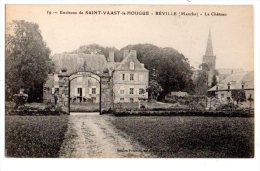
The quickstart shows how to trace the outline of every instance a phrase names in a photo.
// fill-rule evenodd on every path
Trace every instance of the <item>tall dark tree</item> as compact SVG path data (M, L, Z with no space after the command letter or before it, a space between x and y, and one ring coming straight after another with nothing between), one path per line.
M29 96L28 101L32 101L41 100L42 96L42 87L47 78L47 74L52 72L55 66L52 62L49 57L50 51L46 44L43 40L38 24L24 21L22 20L13 21L7 25L6 40L6 80L5 84L6 92L6 96L7 100L11 100L13 95L18 92L20 88L24 88Z
M212 78L211 88L212 87L214 87L217 83L217 78L215 74L214 74Z
M199 74L195 81L195 94L200 95L207 95L208 86L207 85L208 76L207 71L203 70L202 69L199 73Z

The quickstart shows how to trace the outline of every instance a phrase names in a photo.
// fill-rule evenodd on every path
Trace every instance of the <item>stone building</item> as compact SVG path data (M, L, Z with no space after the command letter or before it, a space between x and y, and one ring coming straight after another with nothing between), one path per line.
M148 98L148 94L146 92L148 85L149 72L144 66L144 64L140 63L137 57L136 51L132 50L131 51L125 50L124 53L124 57L122 61L119 65L117 65L114 71L113 76L113 90L114 102L118 103L119 102L137 102L142 98Z
M140 63L135 50L124 50L124 59L120 62L115 62L114 57L114 51L109 52L109 56L107 58L103 55L91 54L77 54L65 53L54 55L52 58L57 67L56 73L48 75L48 79L44 86L44 93L43 97L45 102L53 102L55 93L60 96L64 94L60 89L60 81L64 74L70 79L69 92L70 102L75 103L83 103L88 102L95 103L99 103L101 98L106 99L111 103L118 103L137 102L143 98L148 98L148 94L146 93L146 89L148 86L148 81L149 77L148 70L144 68L144 64ZM80 71L89 71L87 74ZM60 72L66 68L66 72ZM103 80L108 80L105 84ZM107 97L101 97L102 94ZM110 93L103 93L108 92Z
M231 94L232 90L243 90L245 91L246 101L241 104L245 107L249 107L254 105L252 105L252 100L250 103L249 97L251 97L253 101L254 97L254 72L252 71L249 72L243 72L235 73L230 75L222 81L220 82L215 86L208 90L208 92L213 92L215 93L217 98L221 100L219 101L226 102L232 100L232 96Z

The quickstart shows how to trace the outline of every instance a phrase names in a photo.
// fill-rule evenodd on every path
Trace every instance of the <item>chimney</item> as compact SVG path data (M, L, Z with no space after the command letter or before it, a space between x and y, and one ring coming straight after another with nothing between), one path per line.
M126 58L129 54L129 50L124 50L123 58Z
M111 50L109 52L108 62L115 62L114 59L114 52L115 51Z

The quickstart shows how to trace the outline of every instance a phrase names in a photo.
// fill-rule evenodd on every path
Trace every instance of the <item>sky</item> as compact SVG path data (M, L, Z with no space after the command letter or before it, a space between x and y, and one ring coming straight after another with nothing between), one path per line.
M254 61L253 54L254 50L253 39L253 6L186 6L175 5L170 6L146 5L6 5L6 22L13 20L24 20L37 23L41 31L43 38L47 45L51 50L52 54L72 51L78 49L81 45L85 45L95 43L104 46L115 47L119 49L129 44L150 43L160 47L171 47L177 50L189 59L191 65L197 69L200 64L205 53L208 34L210 28L211 30L214 54L216 55L216 68L240 68L246 70L254 70ZM129 11L133 12L146 11L154 15L85 15L86 11L92 12L93 11ZM198 13L199 16L187 16L183 15L179 16L160 15L160 16L154 14L160 12L175 12ZM81 12L84 14L59 14L60 11ZM227 16L212 16L211 12L218 13L225 13ZM58 14L50 14L47 12L58 12ZM205 16L206 12L210 16Z

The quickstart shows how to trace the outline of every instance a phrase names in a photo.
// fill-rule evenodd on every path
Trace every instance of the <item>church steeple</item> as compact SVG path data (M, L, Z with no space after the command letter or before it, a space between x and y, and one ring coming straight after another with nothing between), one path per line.
M215 73L216 65L216 57L213 52L212 38L211 35L211 29L209 29L209 32L208 37L206 51L204 56L203 54L203 56L202 64L207 64L203 67L202 65L202 70L206 70L208 73L208 86L211 86L212 80Z
M209 29L208 40L207 41L207 45L206 49L205 56L214 56L213 49L212 41L211 34L211 29Z

